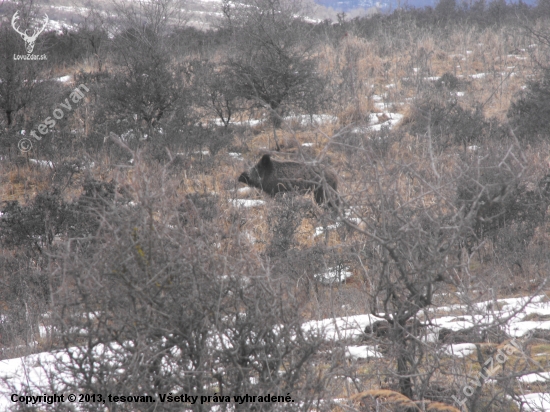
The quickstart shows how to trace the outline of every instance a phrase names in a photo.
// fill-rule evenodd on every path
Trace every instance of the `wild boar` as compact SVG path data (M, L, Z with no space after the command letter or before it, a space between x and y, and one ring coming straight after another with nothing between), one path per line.
M257 164L248 171L243 172L239 177L238 181L257 188L261 189L272 196L282 192L287 192L295 190L301 193L305 193L309 191L313 191L315 199L318 204L326 204L332 208L337 208L339 204L337 189L338 181L336 173L332 170L321 165L310 165L303 163L292 161L280 161L274 160L266 153Z

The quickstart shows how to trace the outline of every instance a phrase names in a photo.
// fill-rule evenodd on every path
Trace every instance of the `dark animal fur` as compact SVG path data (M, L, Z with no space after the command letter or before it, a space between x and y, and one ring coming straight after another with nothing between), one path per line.
M331 170L322 166L316 165L314 166L292 161L279 161L271 159L269 155L265 154L258 163L247 172L244 172L239 176L238 181L260 189L274 197L278 193L295 190L302 193L309 191L313 191L317 203L322 204L326 202L329 206L334 208L339 205L337 191L338 178L336 174Z

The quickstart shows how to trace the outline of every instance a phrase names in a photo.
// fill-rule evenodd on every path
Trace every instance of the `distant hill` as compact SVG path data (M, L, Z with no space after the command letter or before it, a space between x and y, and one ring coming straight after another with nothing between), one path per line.
M316 3L328 7L330 7L337 11L343 11L347 12L359 8L367 9L375 7L385 11L392 10L401 7L409 7L422 8L428 6L435 6L438 2L438 0L315 0ZM524 3L531 5L535 5L538 0L524 0ZM509 4L514 2L508 1ZM456 2L460 4L459 0ZM487 1L489 4L490 0Z

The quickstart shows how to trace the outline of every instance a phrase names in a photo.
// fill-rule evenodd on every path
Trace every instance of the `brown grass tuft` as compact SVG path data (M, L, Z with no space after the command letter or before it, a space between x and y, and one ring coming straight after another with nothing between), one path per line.
M394 405L398 407L413 408L420 410L413 401L404 395L394 391L381 389L371 390L362 392L352 396L350 400L357 401L362 403L370 398L381 400L384 403L389 403Z

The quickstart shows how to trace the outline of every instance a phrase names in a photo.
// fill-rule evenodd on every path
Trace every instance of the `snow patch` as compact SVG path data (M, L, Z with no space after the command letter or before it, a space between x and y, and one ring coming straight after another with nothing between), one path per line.
M519 377L518 379L521 383L525 383L542 382L550 381L550 372L538 372Z
M357 127L351 130L351 133L366 133L374 131L379 131L383 128L386 127L390 129L397 125L403 118L403 115L398 113L385 112L383 113L370 113L368 121L370 126L362 127Z
M241 153L233 152L229 152L228 155L233 158L237 160L244 160Z
M29 163L36 165L41 168L47 168L54 169L54 163L51 161L42 160L32 159L28 159Z
M56 81L64 83L70 82L72 80L72 76L70 75L65 75L67 76L62 76L55 79Z
M550 411L550 393L534 393L530 394L517 396L523 404L523 410L526 411L538 411L536 412L545 411Z
M337 224L332 224L334 225L329 225L325 227L316 227L315 230L314 237L316 237L325 234L325 228L326 230L326 231L333 230L339 227L341 225Z
M365 345L363 346L350 346L346 347L346 351L345 356L354 360L359 359L379 358L383 358L383 355L374 348L370 346Z
M364 331L367 326L371 326L376 321L380 319L369 314L365 314L363 315L349 316L347 317L331 318L306 322L302 326L303 330L307 332L311 331L315 331L321 335L327 340L335 341L343 339L358 338L364 335Z
M336 283L343 283L347 279L354 275L353 273L343 269L339 268L329 268L326 272L314 275L314 277L319 283L330 285Z
M335 123L338 121L338 117L326 114L322 114L318 115L298 115L288 116L283 119L286 121L299 123L302 126L317 126L329 123Z
M486 77L487 74L485 73L480 73L476 74L470 75L471 78L476 79L480 79Z
M241 207L250 208L254 207L263 206L266 202L262 200L246 199L233 199L229 201L236 207Z
M476 348L475 344L471 343L462 343L460 344L456 344L450 345L445 349L445 353L449 355L460 357L465 357L472 353L476 350Z
M254 190L255 189L249 186L245 186L247 187L244 187L237 189L237 193L240 195L246 195L251 194Z

